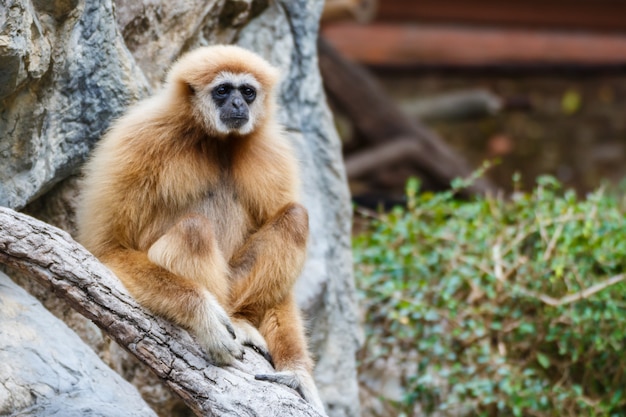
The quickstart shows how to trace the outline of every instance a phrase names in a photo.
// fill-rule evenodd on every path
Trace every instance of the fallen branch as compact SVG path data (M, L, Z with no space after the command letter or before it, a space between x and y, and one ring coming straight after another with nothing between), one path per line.
M321 416L294 392L285 386L254 380L254 374L272 372L271 366L252 350L246 348L244 361L232 367L217 367L210 364L199 346L186 331L146 311L132 298L114 275L94 257L67 234L59 229L8 208L0 207L0 263L27 273L42 282L79 312L92 321L123 347L145 364L199 416Z
M344 162L347 174L349 178L357 178L374 170L392 164L407 160L414 160L419 158L421 149L420 144L410 139L397 139L352 154L346 157Z
M504 100L489 91L480 89L465 90L442 94L427 98L413 98L405 99L400 103L400 107L405 113L422 121L450 121L482 118L495 115L502 110L505 104Z
M520 288L518 290L525 295L538 299L543 302L543 303L553 307L558 307L591 297L593 295L611 286L626 280L626 274L620 274L610 278L605 281L595 284L579 292L565 296L559 299L554 298L550 296L532 291Z

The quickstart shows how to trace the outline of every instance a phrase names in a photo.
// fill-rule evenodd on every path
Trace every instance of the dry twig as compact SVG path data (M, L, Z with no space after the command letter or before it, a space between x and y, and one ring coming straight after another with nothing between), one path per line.
M538 299L546 304L554 307L558 307L591 297L593 295L611 286L626 280L626 274L620 274L610 278L605 281L595 284L579 292L565 296L559 299L543 294L537 293L533 291L521 288L517 289L524 294Z

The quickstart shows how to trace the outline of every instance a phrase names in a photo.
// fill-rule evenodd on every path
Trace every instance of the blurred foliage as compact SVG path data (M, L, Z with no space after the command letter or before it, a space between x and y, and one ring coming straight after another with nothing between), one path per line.
M626 356L623 351L626 337L626 220L621 200L600 190L580 200L573 191L564 191L555 179L542 176L532 194L515 193L511 199L480 198L464 202L454 197L467 181L457 181L449 193L420 193L418 181L410 180L407 186L407 206L376 215L370 230L353 239L357 284L365 317L366 341L360 356L362 370L393 352L399 364L418 361L415 372L404 372L404 400L394 404L399 415L482 416L626 416Z
M580 93L575 90L571 89L566 91L562 98L561 105L563 112L568 115L572 115L578 112L582 106L582 98Z

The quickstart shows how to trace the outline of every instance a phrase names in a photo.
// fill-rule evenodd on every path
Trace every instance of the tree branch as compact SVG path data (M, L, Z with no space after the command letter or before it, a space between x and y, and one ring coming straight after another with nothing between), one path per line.
M349 178L356 178L369 172L378 167L382 167L406 160L417 160L420 156L421 149L420 145L410 138L405 139L401 138L399 139L393 139L388 142L380 144L368 149L351 154L345 158L345 162L346 172Z
M392 140L412 140L414 144L413 149L409 154L417 166L436 184L446 189L453 179L467 177L473 173L467 162L443 141L435 132L404 114L400 108L392 101L372 75L363 68L346 59L321 36L318 43L320 69L326 90L333 102L348 116L368 144L378 146ZM498 190L491 182L484 178L479 178L461 193L494 193Z
M273 371L270 365L252 350L247 348L243 362L227 367L218 367L211 365L198 345L187 332L163 319L149 313L132 298L112 272L62 230L7 208L0 207L0 263L25 272L42 282L79 312L91 320L123 347L145 364L199 416L321 416L293 391L284 386L255 380L253 375Z

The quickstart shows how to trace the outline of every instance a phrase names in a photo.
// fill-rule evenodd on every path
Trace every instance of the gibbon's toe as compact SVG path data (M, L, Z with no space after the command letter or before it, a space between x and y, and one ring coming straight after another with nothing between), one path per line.
M296 370L291 370L279 372L272 374L259 374L255 375L255 379L257 380L273 382L288 386L293 389L306 401L324 415L326 415L324 407L314 382L310 374L305 369L294 369Z

